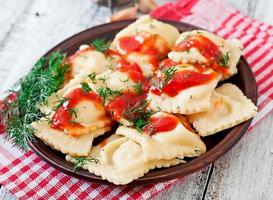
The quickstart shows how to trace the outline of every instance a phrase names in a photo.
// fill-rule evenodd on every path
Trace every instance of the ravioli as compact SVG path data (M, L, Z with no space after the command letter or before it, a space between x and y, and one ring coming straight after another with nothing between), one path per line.
M183 114L191 114L200 112L208 110L210 106L211 99L211 95L219 80L220 76L216 75L214 71L210 69L204 72L200 73L195 70L193 66L187 65L185 68L184 65L176 66L177 70L174 74L170 81L161 89L162 91L158 93L157 90L159 90L157 86L153 86L148 94L149 105L151 109L155 110L160 109L165 112ZM188 74L182 74L185 78L176 82L175 81L177 73L182 73L185 72L189 72ZM205 80L204 84L200 82L199 84L195 81L197 76L204 76L205 77L201 77L200 80ZM180 86L186 85L187 84L190 86L179 90ZM164 79L158 84L164 84ZM190 72L195 72L197 73L192 74ZM174 81L171 80L174 79Z
M161 59L165 57L174 44L179 34L178 30L174 27L168 24L160 22L154 19L149 16L143 16L135 22L131 24L127 27L120 31L115 37L111 45L111 49L121 54L126 61L133 63L137 63L140 67L142 71L144 76L150 77L158 69L158 65Z
M250 101L252 100L247 99L239 88L233 84L227 83L219 87L213 92L212 99L212 103L210 108L208 111L191 115L190 114L189 119L193 124L193 126L201 136L208 136L237 125L255 116L257 112L257 107Z
M140 145L134 141L129 139L125 137L118 136L115 134L109 138L104 141L100 144L92 148L89 157L97 160L99 162L88 162L82 167L90 171L88 172L98 175L107 180L117 185L123 185L128 183L142 176L146 173L151 169L165 167L169 167L173 165L176 165L184 161L179 159L163 160L159 160L143 161L143 151ZM69 161L73 162L73 158L69 155L65 157Z
M81 45L76 53L71 56L70 56L68 60L71 68L71 73L74 78L77 74L89 74L91 73L100 74L108 70L114 66L115 64L114 60L115 61L114 57L110 56L106 56L105 54L101 52L96 50L90 46L88 45Z
M112 49L116 49L117 42L119 38L126 36L131 36L135 35L140 32L145 32L149 33L153 35L160 35L168 44L168 48L172 48L175 43L176 40L179 36L179 32L177 28L173 26L166 23L161 22L155 19L148 15L145 15L137 20L133 23L129 25L116 34L116 35L111 45Z
M109 70L105 72L94 77L93 83L94 82L96 83L94 84L97 89L102 88L108 88L112 90L115 90L123 92L126 91L131 91L131 92L136 90L136 87L146 93L148 91L149 87L149 79L143 75L142 71L137 63L130 63L123 59L120 59L115 67L115 70Z
M168 57L176 62L181 63L204 63L208 65L208 67L217 68L222 76L222 80L226 79L233 75L237 73L236 65L237 65L242 54L242 43L236 39L226 40L212 33L206 31L200 30L195 30L191 31L182 33L177 40L175 46L172 51L168 55Z
M164 112L159 112L152 116L151 121L153 118L166 117L160 122L167 130L160 130L154 134L150 135L145 132L141 134L137 129L121 126L117 129L116 134L125 136L136 142L140 144L143 151L145 160L164 159L172 159L178 157L194 157L200 155L206 151L206 147L200 138L199 135L192 132L185 128L178 118L171 114L163 113ZM168 117L175 120L177 124L173 125L167 123L168 119L165 118ZM168 127L172 127L172 129L168 131Z
M87 156L89 153L92 146L93 140L96 137L105 133L105 132L110 130L110 127L107 127L99 129L88 134L84 134L78 137L73 137L68 135L68 134L61 130L51 128L51 127L46 119L41 119L40 121L36 122L34 122L31 124L34 129L34 135L41 139L42 141L52 147L52 148L57 150L65 154L69 154L73 156Z
M52 126L53 128L62 130L71 136L78 136L84 134L88 134L102 128L109 127L111 123L111 119L108 115L102 103L100 96L95 92L94 85L87 79L77 76L76 78L71 80L64 88L60 90L55 94L48 98L46 104L41 106L41 111L48 115L51 120ZM85 83L90 90L91 91L85 92L81 83Z

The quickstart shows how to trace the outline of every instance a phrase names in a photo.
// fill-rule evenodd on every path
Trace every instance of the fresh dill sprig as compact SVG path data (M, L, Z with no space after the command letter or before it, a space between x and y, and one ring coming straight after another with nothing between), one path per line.
M122 90L112 90L111 88L107 87L104 87L97 89L98 94L99 94L103 101L103 104L105 104L106 100L110 100L116 97L117 96L122 94Z
M120 79L120 81L124 83L128 83L129 81L129 77L128 77L125 79L124 80Z
M178 69L178 68L174 66L172 67L171 67L163 71L164 77L164 81L163 85L167 84L172 78L173 78L174 74Z
M77 115L77 111L79 111L75 108L70 108L69 111L70 115L75 117L75 118L79 117Z
M94 85L95 84L97 83L96 76L98 75L94 72L88 75L88 76Z
M134 89L138 95L142 95L143 93L142 87L142 83L140 82L139 82L133 86Z
M84 93L89 93L91 90L92 92L92 90L88 84L89 83L83 82L81 84L81 89L82 89Z
M142 133L142 129L146 126L148 125L148 121L141 118L136 119L134 122L133 122L136 129L141 133Z
M100 161L99 160L95 158L79 157L74 157L72 161L73 165L74 163L73 172L74 172L79 168L83 167L87 162L95 162L96 164Z
M44 103L50 95L58 90L60 86L64 83L65 75L68 71L68 65L64 63L66 55L59 52L54 52L49 56L40 58L29 73L29 74L19 80L16 84L16 88L19 88L16 92L17 96L14 101L9 104L1 121L5 124L7 129L8 137L15 145L23 149L28 149L28 142L33 136L33 129L31 123L40 119L40 118L45 116L38 108L39 104Z
M106 82L109 78L110 77L103 76L98 78L97 79L97 80L102 81L103 84L107 83Z
M52 110L55 111L59 109L59 108L63 106L63 104L64 104L71 98L63 97L61 99L55 102L57 104L54 105Z
M224 67L228 67L230 57L229 59L229 52L226 53L223 53L220 58L219 63L220 65Z
M128 113L129 115L137 113L146 113L146 109L150 101L149 101L145 99L143 100L138 102L133 106L128 109Z
M155 111L151 111L147 109L148 105L150 101L149 101L145 99L143 100L138 102L133 106L123 113L126 118L133 122L135 128L140 132L142 132L143 128L149 124L149 120L152 115L160 111L160 110Z
M106 39L102 39L96 38L98 39L94 39L91 43L92 45L97 51L104 52L108 50L110 46L110 42L105 40Z

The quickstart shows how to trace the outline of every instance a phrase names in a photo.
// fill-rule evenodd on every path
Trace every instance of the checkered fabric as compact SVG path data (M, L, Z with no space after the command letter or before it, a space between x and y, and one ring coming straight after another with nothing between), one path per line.
M258 86L258 90L259 94L258 103L259 112L252 122L250 129L252 128L268 114L273 110L273 56L273 26L268 25L245 16L237 10L225 4L223 0L181 0L176 3L168 3L155 10L151 15L157 18L176 20L196 25L202 27L218 34L226 38L238 38L244 43L244 55L253 70ZM89 182L66 175L45 163L32 152L23 153L14 147L8 142L3 142L3 138L0 137L0 174L1 172L0 182L16 196L23 199L123 199L146 199L150 198L159 192L169 187L174 183L182 179L177 179L166 182L144 186L128 187L130 186L116 186Z

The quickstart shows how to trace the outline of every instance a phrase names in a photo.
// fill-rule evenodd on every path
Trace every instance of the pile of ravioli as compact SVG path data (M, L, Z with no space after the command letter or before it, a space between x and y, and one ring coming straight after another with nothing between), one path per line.
M78 157L94 158L96 162L84 162L83 168L117 185L123 185L129 183L155 168L169 167L185 162L184 157L196 157L206 153L206 147L202 138L239 124L253 117L257 112L257 108L243 93L235 84L221 82L237 73L237 66L242 52L242 46L239 40L227 40L206 31L196 30L181 33L173 26L156 20L148 16L144 16L117 33L109 48L104 51L100 51L93 46L84 44L80 46L78 51L67 59L70 69L70 80L58 91L49 97L46 105L41 105L40 110L49 116L50 120L44 118L31 124L35 130L35 135L51 147L66 154L66 159L72 162ZM95 146L92 145L95 138L100 136L110 131L114 133Z

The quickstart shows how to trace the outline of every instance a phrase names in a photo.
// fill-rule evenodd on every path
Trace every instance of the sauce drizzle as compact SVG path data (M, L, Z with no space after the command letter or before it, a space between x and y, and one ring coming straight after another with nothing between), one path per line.
M157 95L159 95L162 93L164 93L172 97L176 96L180 91L187 89L191 87L200 85L205 84L217 77L217 73L216 72L212 72L208 74L204 74L199 72L188 70L181 70L183 71L179 71L175 72L171 80L166 84L161 89L156 86L152 87L151 92Z
M59 108L58 108L53 116L52 121L51 127L55 129L68 130L70 130L71 134L72 135L77 133L72 132L76 130L77 129L82 128L84 127L80 124L72 121L72 114L71 109L73 109L77 104L83 100L86 100L94 102L100 105L102 103L100 98L98 95L91 91L92 92L85 93L81 88L77 88L66 95L67 101Z
M227 66L220 65L220 61L223 55L218 46L214 43L208 38L202 35L190 35L182 41L176 45L174 46L173 50L176 51L188 51L192 48L195 48L199 50L199 51L209 62L207 66L212 68L219 73L223 74L225 75L229 73L228 70Z
M179 121L179 119L173 115L169 114L165 114L167 115L156 117L151 117L151 118L148 125L143 129L144 133L148 134L149 135L155 135L156 133L163 132L167 132L173 130L178 125Z

